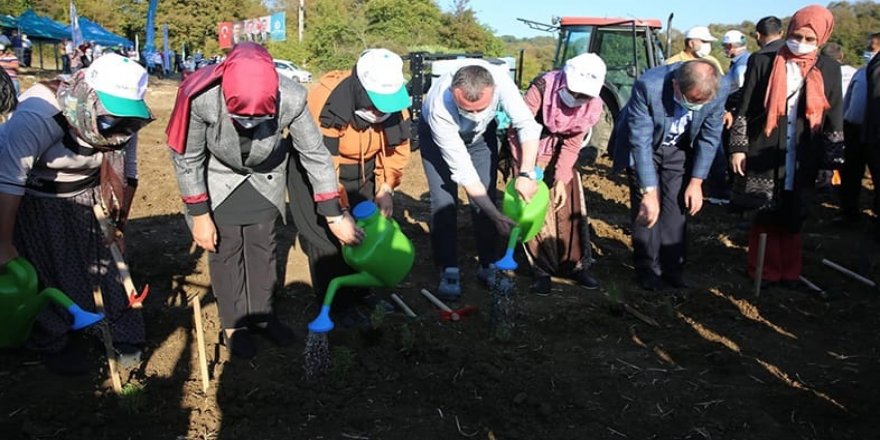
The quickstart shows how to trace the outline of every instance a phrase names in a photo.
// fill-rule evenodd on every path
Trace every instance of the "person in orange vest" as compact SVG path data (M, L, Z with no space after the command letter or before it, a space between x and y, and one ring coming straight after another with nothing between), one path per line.
M308 106L324 137L325 145L333 157L339 180L341 201L345 207L352 207L365 200L374 200L383 215L390 218L394 211L393 197L395 189L400 185L404 169L410 157L410 117L407 109L411 104L404 77L402 58L388 50L379 48L364 51L352 70L339 70L326 73L308 92ZM352 272L341 257L339 241L334 239L324 218L319 214L304 167L299 158L291 156L288 171L288 187L291 212L305 252L309 260L312 283L318 299L322 300L328 284L333 278ZM357 312L356 304L373 301L364 290L341 290L335 300L334 311L341 314L342 324L357 325L351 319L366 316Z

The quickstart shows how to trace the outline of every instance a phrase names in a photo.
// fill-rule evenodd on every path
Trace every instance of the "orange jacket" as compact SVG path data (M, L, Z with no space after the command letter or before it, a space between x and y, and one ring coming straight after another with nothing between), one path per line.
M327 137L334 137L339 139L339 153L333 157L337 168L342 164L362 164L378 155L375 168L375 186L377 191L381 188L383 183L394 189L400 185L404 168L408 162L411 150L409 140L395 147L387 145L384 132L380 126L374 125L363 131L359 131L350 125L342 129L319 127L323 135ZM345 79L351 75L351 71L338 70L329 72L322 76L319 81L310 88L308 95L308 107L314 119L318 123L320 114L332 91ZM409 119L409 114L405 109L402 113L403 119Z

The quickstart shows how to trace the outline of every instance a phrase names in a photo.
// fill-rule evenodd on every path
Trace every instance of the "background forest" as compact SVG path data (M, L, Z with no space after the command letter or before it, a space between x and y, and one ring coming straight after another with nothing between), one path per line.
M185 43L188 53L199 48L208 54L217 52L216 31L218 22L250 18L282 10L287 11L287 41L270 43L269 48L275 57L292 60L317 73L336 68L348 68L357 54L365 48L383 46L402 54L419 50L434 52L480 52L489 56L516 55L525 50L523 77L527 79L552 67L556 35L549 33L545 36L524 39L501 35L479 21L467 0L453 0L445 12L435 0L305 0L304 40L301 44L297 38L299 0L160 0L156 21L158 25L168 23L171 47L178 51ZM847 63L858 65L867 34L880 31L880 4L869 1L854 2L832 2L827 5L835 15L836 25L831 41L844 45ZM148 0L76 0L79 15L88 17L113 31L133 39L138 34L143 42ZM63 23L68 21L67 2L55 0L4 0L0 5L0 14L17 15L29 8ZM757 11L754 21L731 24L709 24L711 31L719 38L726 30L737 29L751 36L755 22L762 16ZM682 48L682 32L673 21L671 54ZM526 19L550 23L551 17L538 13ZM727 63L718 44L713 53L723 64ZM750 49L757 49L754 40L750 39Z

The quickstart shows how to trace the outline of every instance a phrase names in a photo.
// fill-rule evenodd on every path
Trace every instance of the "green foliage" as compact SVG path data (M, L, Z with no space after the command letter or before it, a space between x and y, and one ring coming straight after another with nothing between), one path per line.
M146 401L145 388L143 384L131 382L124 385L118 397L118 401L121 408L128 414L138 414L146 407Z
M381 304L377 304L372 311L370 315L370 324L373 329L380 329L384 322L386 315L385 309Z

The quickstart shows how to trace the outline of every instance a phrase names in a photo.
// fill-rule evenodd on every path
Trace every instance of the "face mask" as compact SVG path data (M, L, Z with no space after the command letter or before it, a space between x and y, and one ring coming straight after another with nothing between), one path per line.
M706 56L710 54L711 50L711 44L706 42L703 42L699 49L696 52L696 56L700 58L706 57Z
M802 55L806 55L813 52L817 50L817 46L815 45L800 42L795 40L790 39L786 41L787 48L795 55L801 56Z
M273 119L273 116L251 116L253 117L246 116L230 115L231 118L237 125L246 130L250 130L264 122Z
M681 92L674 95L674 100L680 105L686 109L693 112L698 112L703 108L705 104L700 104L690 103L684 96Z
M462 118L467 119L476 123L479 123L489 118L490 114L495 110L490 107L478 112L472 112L462 109L459 106L458 110L459 114Z
M570 92L567 88L561 88L558 93L560 98L564 105L570 108L574 108L579 107L587 103L590 99L582 98L575 98Z
M868 51L864 51L862 57L865 62L869 62L874 56L876 53L877 52Z
M368 109L355 109L355 115L367 122L373 124L382 123L390 117L390 114L386 113L377 113L372 110Z

